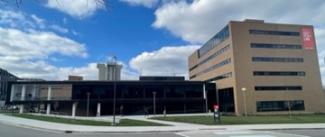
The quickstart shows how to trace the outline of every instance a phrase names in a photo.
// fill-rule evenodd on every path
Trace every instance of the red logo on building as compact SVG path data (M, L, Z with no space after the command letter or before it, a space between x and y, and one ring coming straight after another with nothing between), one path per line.
M309 50L314 49L315 43L313 32L313 29L311 28L302 28L301 32L303 41L303 44L304 48Z

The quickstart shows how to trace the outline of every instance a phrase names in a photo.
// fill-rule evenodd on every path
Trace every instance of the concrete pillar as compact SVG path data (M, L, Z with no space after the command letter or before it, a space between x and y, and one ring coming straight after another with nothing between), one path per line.
M46 114L49 115L51 110L51 104L49 103L48 102L47 107Z
M76 116L77 102L74 102L72 108L72 117L75 117Z
M26 85L22 85L21 99L21 101L24 101L25 100L26 90Z
M47 100L51 100L52 90L52 86L49 86L48 89L48 93Z
M97 116L98 118L101 114L101 103L98 103L97 106Z
M20 109L19 112L21 115L24 111L24 105L20 105Z
M26 85L22 85L21 97L21 101L24 101L25 99L26 89ZM24 105L23 104L19 106L21 107L20 108L19 112L21 115L24 111Z
M10 101L12 102L14 100L15 92L15 85L11 85L11 90Z
M32 96L32 100L35 100L36 96L36 85L33 85Z

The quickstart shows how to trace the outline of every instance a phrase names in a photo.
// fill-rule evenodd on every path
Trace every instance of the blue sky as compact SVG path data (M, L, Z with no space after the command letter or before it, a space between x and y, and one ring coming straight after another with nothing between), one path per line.
M264 1L256 0L138 0L109 0L105 7L100 4L104 0L46 0L42 1L34 0L24 0L18 8L14 2L7 4L0 2L0 67L5 69L21 77L42 78L52 80L64 80L69 75L80 75L88 79L97 79L96 63L107 61L111 55L116 55L120 63L123 64L122 79L137 79L139 75L180 75L187 76L187 57L198 48L231 20L258 19L268 22L314 25L320 62L320 68L324 82L325 74L325 48L321 45L325 45L325 4L324 0L289 0L285 1L281 0Z

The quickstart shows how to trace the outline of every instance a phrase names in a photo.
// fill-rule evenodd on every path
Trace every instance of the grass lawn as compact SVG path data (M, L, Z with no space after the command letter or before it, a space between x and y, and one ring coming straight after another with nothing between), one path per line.
M318 115L314 114L316 115L294 115L290 118L288 115L274 116L250 116L246 117L236 116L221 116L221 125L245 124L267 124L288 123L325 123L325 115ZM191 123L199 124L212 125L219 124L215 122L214 121L213 116L173 116L169 117L156 117L151 119L180 122Z
M65 118L55 117L45 116L41 116L26 114L8 114L6 115L12 116L31 119L44 121L51 122L69 124L80 125L99 126L111 126L111 123L109 122L104 121L86 120L75 119ZM119 124L116 126L168 126L162 124L149 122L145 121L134 120L128 119L121 119Z

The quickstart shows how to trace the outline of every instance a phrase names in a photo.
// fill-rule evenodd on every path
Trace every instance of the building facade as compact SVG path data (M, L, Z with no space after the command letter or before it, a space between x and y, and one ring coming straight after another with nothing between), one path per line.
M221 111L226 112L232 112L238 115L248 114L248 115L277 113L278 114L291 112L298 113L306 113L325 112L324 94L322 87L313 26L305 25L266 23L261 20L247 20L243 21L232 21L199 49L192 54L189 58L189 76L190 80L201 80L216 83L220 100Z
M0 107L3 107L4 106L4 102L6 98L7 94L8 82L10 81L14 81L19 80L17 79L19 78L5 70L0 68Z
M98 80L112 80L110 81L120 80L121 76L121 73L122 65L115 63L109 62L105 64L97 64L97 67L99 71L98 76Z
M7 99L7 104L20 105L20 112L41 112L49 114L59 114L77 116L113 115L114 89L116 89L116 114L132 115L141 114L150 114L154 113L158 114L207 112L216 103L215 86L213 83L207 83L200 81L189 81L167 78L162 80L162 78L151 78L147 77L143 80L137 81L23 81L11 82L9 83L10 87Z

